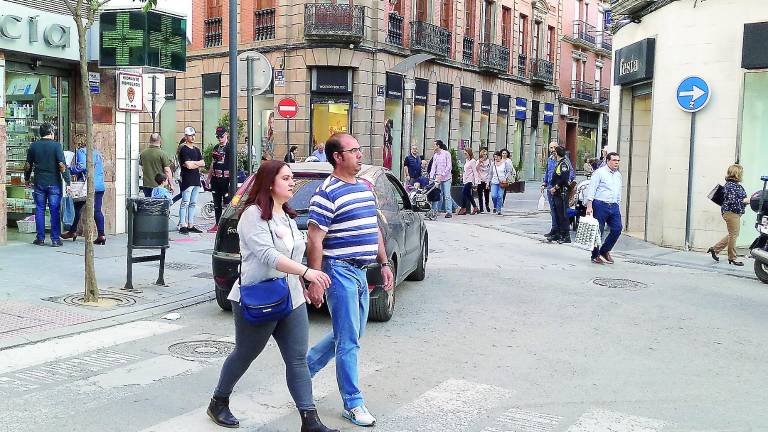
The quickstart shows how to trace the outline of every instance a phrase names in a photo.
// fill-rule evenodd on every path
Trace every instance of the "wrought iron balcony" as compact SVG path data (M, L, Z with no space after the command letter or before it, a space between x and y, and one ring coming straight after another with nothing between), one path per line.
M554 66L552 62L544 59L531 59L530 64L530 78L532 82L548 85L553 84L554 72Z
M440 27L421 21L413 21L411 24L411 32L410 47L412 51L420 51L436 55L442 57L448 57L450 54L450 48L451 32L444 28Z
M510 59L509 49L503 46L490 43L481 43L479 53L478 65L481 71L484 71L496 73L504 73L508 72Z
M522 55L518 55L518 68L517 66L518 71L517 74L519 78L525 79L527 76L527 57L528 56L520 54Z
M610 97L610 89L606 88L600 88L595 90L597 102L602 105L603 105L607 107L609 105Z
M572 82L571 87L572 89L571 94L571 98L593 103L595 100L595 88L593 84L586 82L577 80Z
M604 31L600 33L600 41L598 46L603 49L608 51L612 51L612 36L610 32L608 31Z
M388 22L388 32L387 39L388 43L399 46L403 47L403 26L404 18L395 12L389 13Z
M267 40L275 38L275 11L274 7L269 9L263 9L254 11L254 40Z
M573 36L575 39L579 39L590 44L594 45L596 41L595 35L596 33L596 28L584 21L577 20L573 22Z
M470 37L464 36L463 41L462 61L468 64L472 64L474 56L474 39Z
M204 48L221 46L223 42L223 22L222 17L216 17L212 18L204 19Z
M304 28L305 38L309 40L322 40L336 42L361 42L364 36L364 29L365 7L361 6L341 4L325 4L314 3L305 5L305 17Z

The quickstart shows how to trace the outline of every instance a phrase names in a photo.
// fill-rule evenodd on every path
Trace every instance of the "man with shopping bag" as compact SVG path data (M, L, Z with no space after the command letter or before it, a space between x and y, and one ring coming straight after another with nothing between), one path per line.
M606 155L606 165L596 170L592 175L586 196L587 202L586 214L597 219L601 234L604 230L605 224L609 226L610 232L601 246L592 249L592 262L596 264L613 264L614 260L610 253L618 240L623 229L620 210L622 183L621 174L618 170L620 160L619 153L611 152Z

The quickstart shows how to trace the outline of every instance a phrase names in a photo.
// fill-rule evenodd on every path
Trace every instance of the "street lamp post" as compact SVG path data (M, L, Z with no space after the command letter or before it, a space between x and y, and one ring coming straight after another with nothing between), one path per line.
M229 118L230 122L229 141L230 179L229 195L232 197L236 194L238 173L237 166L237 144L238 140L237 127L237 54L237 0L229 0L229 36L228 40L229 52Z

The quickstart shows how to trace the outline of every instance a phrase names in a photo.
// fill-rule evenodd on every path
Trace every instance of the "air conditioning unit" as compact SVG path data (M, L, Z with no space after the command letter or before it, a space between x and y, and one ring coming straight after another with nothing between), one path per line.
M613 16L622 15L631 15L635 14L648 7L658 0L611 0L611 11Z

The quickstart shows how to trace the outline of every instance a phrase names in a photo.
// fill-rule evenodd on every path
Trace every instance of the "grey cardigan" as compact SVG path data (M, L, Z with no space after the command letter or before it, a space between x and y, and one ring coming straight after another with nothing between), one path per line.
M297 262L301 262L306 248L306 241L304 235L298 228L294 220L289 218L290 228L293 232L294 246L292 250L288 248L284 242L278 235L278 227L286 225L275 222L274 218L269 221L264 221L261 217L261 209L256 205L251 205L242 213L238 223L239 242L241 254L241 280L243 285L257 283L267 279L283 277L287 275L276 269L278 258L283 255L292 259ZM302 286L298 275L287 274L293 307L298 307L305 302ZM236 283L227 299L240 302L240 286Z

